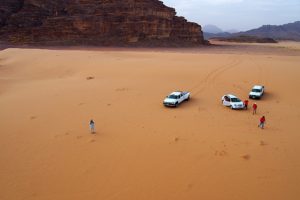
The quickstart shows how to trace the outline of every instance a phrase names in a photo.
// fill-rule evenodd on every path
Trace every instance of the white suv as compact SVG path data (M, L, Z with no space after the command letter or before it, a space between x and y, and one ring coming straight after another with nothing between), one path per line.
M227 94L222 97L222 103L223 105L231 108L232 109L244 109L245 107L244 103L237 97L231 94Z
M264 86L256 85L252 88L252 89L250 93L249 94L249 98L252 99L259 99L263 96L264 92Z

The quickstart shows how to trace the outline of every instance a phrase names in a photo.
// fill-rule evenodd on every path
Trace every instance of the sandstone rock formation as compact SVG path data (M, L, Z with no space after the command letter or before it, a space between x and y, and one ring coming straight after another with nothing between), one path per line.
M167 7L160 0L0 0L0 41L15 44L22 44L75 45L96 45L119 46L135 45L150 46L168 46L197 45L205 43L203 37L201 26L195 23L191 23L182 17L177 17L175 9Z

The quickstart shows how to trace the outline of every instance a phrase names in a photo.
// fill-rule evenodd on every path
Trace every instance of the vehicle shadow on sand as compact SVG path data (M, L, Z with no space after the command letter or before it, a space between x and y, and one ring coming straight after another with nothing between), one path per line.
M253 102L257 102L257 103L261 102L274 101L279 102L279 99L277 95L273 93L268 92L264 92L264 95L259 99L250 99L249 97L249 101L250 100Z

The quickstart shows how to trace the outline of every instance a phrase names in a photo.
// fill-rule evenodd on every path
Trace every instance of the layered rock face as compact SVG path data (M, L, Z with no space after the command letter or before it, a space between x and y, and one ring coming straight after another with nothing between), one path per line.
M155 0L0 0L0 40L16 44L54 44L52 45L70 44L119 46L128 45L163 46L198 45L204 43L203 35L199 24L187 22L183 17L177 17L175 10L164 5L161 1Z

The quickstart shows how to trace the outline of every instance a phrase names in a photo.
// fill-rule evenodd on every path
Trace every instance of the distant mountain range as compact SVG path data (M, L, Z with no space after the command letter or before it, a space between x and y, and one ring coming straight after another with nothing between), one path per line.
M208 24L210 25L207 25L203 26L203 31L206 33L214 34L225 33L235 33L239 32L239 31L235 29L225 30L225 31L218 27L214 25Z
M208 24L210 25L207 25L203 26L203 30L205 33L209 33L216 34L221 33L224 31L218 27L214 25Z
M295 21L297 22L280 25L264 25L256 29L254 29L242 32L234 33L225 32L211 33L207 33L203 27L204 32L204 36L206 40L207 39L218 37L226 38L233 37L242 36L240 35L247 36L253 36L261 38L271 38L277 40L289 40L300 41L300 21Z
M232 34L228 32L213 33L205 32L203 33L204 35L204 39L208 40L209 39L213 38L217 38L221 37L224 38L232 36L234 34Z

